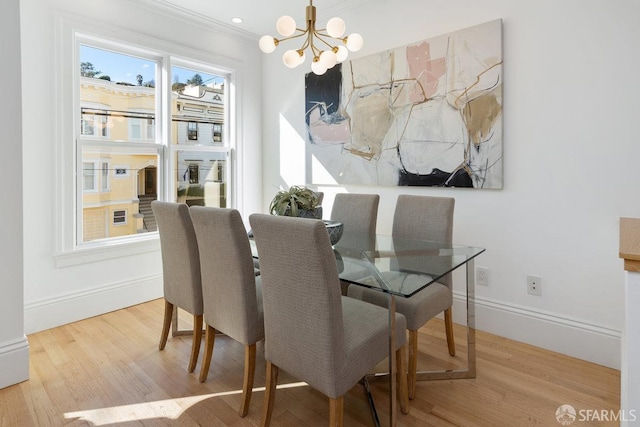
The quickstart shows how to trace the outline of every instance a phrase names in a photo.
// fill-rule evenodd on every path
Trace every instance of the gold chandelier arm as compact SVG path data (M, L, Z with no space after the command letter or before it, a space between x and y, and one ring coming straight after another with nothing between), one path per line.
M322 42L331 49L333 49L334 46L327 41L326 42L325 37L330 38L336 40L333 37L315 32L315 37Z
M279 39L275 39L279 42L281 42L295 39L303 36L307 34L307 32L305 31L301 32L303 33L293 35L288 37L286 37Z

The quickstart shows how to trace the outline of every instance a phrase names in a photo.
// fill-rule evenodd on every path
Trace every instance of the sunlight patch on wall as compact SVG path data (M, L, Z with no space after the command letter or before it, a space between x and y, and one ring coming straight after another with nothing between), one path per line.
M280 115L280 175L285 184L288 186L305 184L306 169L305 152L305 139L298 134L298 133L283 115Z
M331 185L336 185L339 183L333 177L330 172L326 169L316 156L312 156L312 168L311 172L312 176L312 183L318 184Z

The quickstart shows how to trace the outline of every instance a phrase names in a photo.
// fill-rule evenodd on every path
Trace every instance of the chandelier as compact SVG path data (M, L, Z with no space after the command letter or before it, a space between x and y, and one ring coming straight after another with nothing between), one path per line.
M316 29L316 9L313 5L313 0L311 0L306 8L306 29L297 28L295 20L290 16L281 16L276 23L276 29L283 38L279 39L268 35L262 36L259 41L259 47L265 53L272 53L281 42L298 38L305 37L300 49L290 49L283 53L283 63L290 68L295 68L304 62L306 57L305 51L308 49L312 59L311 70L317 75L322 75L337 63L346 60L349 51L359 51L364 43L361 35L356 33L345 36L345 23L341 18L335 17L330 19L324 29Z

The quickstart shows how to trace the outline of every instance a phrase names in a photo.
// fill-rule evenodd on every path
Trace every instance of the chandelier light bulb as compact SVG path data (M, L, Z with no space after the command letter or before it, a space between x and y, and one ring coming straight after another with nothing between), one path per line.
M327 71L327 67L320 61L318 57L315 57L311 65L312 72L317 75L322 75Z
M322 52L319 58L320 62L328 69L332 68L336 64L337 60L337 56L336 55L333 51L329 50Z
M276 43L275 39L271 36L269 35L265 35L260 38L259 42L259 46L262 52L266 53L270 53L274 51L276 47Z
M336 56L337 62L343 62L348 56L348 50L344 45L343 47L342 45L337 47L335 52Z
M283 61L285 65L289 68L293 68L297 67L300 63L300 56L296 50L287 50L283 55Z
M279 18L276 23L276 28L279 34L285 37L289 37L289 36L293 35L296 29L296 24L294 19L290 16L285 15Z
M300 50L298 51L297 51L299 59L299 65L305 62L306 56L304 51Z
M338 38L342 37L345 32L346 27L344 22L341 18L337 17L333 17L327 22L326 29L328 35L334 38Z
M361 49L363 45L363 39L361 35L357 33L353 33L347 37L346 46L350 51L355 52Z

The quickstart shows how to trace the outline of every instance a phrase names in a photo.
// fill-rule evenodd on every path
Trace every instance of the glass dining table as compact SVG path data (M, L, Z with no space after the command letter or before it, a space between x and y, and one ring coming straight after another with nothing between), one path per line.
M474 259L486 250L477 247L395 237L391 236L350 233L342 237L333 247L340 279L347 282L352 286L362 286L383 293L387 296L389 315L389 367L387 373L371 375L370 380L389 379L390 419L389 425L395 426L397 409L396 396L395 324L396 298L410 298L444 276L461 267L466 267L466 310L467 344L467 365L465 369L458 369L418 372L417 380L472 378L476 376L475 330ZM255 245L252 240L252 252L257 256ZM368 389L368 379L364 384Z

